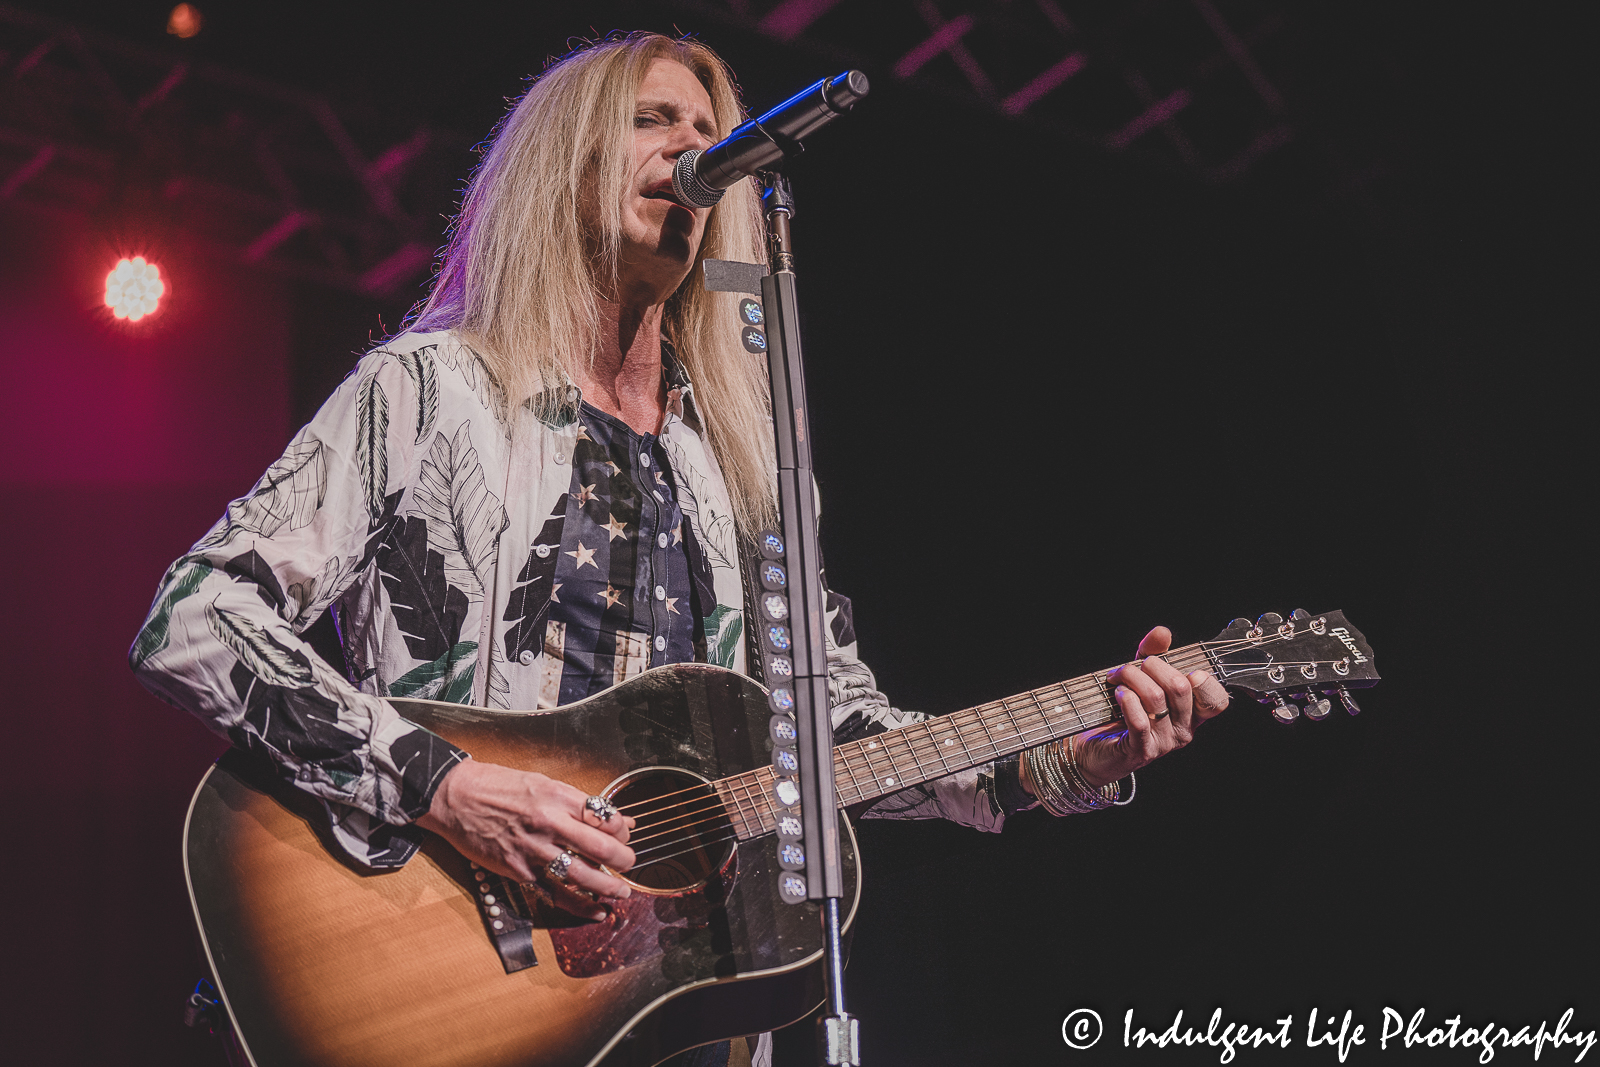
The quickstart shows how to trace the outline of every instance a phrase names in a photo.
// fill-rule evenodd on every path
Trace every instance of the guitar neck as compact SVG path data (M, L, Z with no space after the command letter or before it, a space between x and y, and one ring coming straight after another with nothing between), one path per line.
M834 771L838 807L862 803L1117 720L1120 715L1101 671L834 747ZM715 786L742 840L775 830L777 808L772 799L773 769L766 767L720 780ZM1163 659L1185 673L1200 667L1215 668L1203 642L1164 652Z

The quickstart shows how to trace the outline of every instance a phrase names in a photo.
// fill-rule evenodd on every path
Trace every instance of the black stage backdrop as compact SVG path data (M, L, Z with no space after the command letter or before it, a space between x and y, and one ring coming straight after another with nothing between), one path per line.
M1313 105L1383 140L1387 169L1366 192L1335 200L1304 195L1304 175L1263 169L1240 186L1216 188L1102 155L876 76L871 100L819 138L796 170L796 227L829 578L854 601L862 652L897 705L942 713L1122 661L1156 622L1188 641L1210 637L1236 615L1343 608L1373 643L1384 682L1362 696L1363 715L1278 727L1256 703L1239 701L1189 749L1142 772L1134 805L1066 821L1031 812L993 836L939 823L861 825L866 889L847 984L868 1065L1217 1060L1217 1048L1121 1050L1123 1012L1159 1032L1177 1012L1265 1026L1293 1014L1295 1050L1246 1050L1238 1062L1335 1061L1334 1050L1303 1048L1307 1013L1353 1011L1373 1040L1352 1057L1464 1063L1476 1050L1376 1049L1384 1008L1483 1022L1600 1024L1592 870L1593 629L1578 516L1589 486L1575 307L1594 293L1572 158L1587 129L1566 124L1561 107L1581 90L1563 44L1577 31L1526 9L1468 23L1455 9L1313 4L1299 15ZM47 478L7 480L6 560L24 576L7 625L7 677L17 680L6 805L23 844L7 865L6 1041L24 1063L215 1063L208 1040L178 1027L179 1005L199 969L177 858L186 796L219 744L127 679L120 661L161 571L254 476L235 472L158 491L88 492ZM504 12L208 8L213 58L297 84L384 101L457 129L488 131L508 94L569 36L617 26L696 29L728 57L757 107L847 63L743 34L699 8L601 3ZM248 454L257 471L409 301L378 304L293 285L259 308L236 307L236 330L286 329L289 416ZM147 33L151 5L51 4L52 9L115 32ZM1092 1051L1067 1049L1061 1020L1079 1006L1099 1010L1109 1033ZM51 240L14 208L1 222L13 247L42 248Z

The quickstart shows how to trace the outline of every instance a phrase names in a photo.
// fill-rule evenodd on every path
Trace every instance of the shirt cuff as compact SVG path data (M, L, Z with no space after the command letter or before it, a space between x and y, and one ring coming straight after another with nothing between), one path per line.
M398 806L405 819L413 822L428 812L435 794L445 775L464 759L469 758L467 753L419 725L390 744L390 757L400 772L400 787Z
M993 813L997 816L1009 816L1036 805L1038 801L1024 789L1020 782L1019 757L1014 756L996 762L993 766L993 775L983 777L982 786L988 794Z

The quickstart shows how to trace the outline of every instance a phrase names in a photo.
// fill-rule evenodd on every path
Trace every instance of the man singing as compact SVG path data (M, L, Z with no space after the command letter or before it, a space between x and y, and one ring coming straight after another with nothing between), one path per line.
M431 292L408 330L367 355L255 487L168 571L129 659L144 684L325 802L336 840L360 863L379 868L406 864L430 830L477 864L524 882L541 881L564 909L593 920L629 891L629 819L587 805L585 792L543 774L484 763L398 715L384 697L428 698L506 709L550 708L580 700L654 666L698 660L749 673L742 560L757 530L775 524L774 461L765 360L741 345L741 297L705 291L698 265L703 258L764 261L763 225L751 182L734 186L714 209L691 209L673 200L670 172L682 152L709 147L744 118L726 65L701 42L635 33L588 46L549 66L504 119L469 186ZM1040 803L1059 815L1113 804L1131 771L1189 741L1197 724L1226 707L1227 693L1204 669L1185 675L1159 659L1171 636L1157 627L1114 678L1121 724L885 797L868 816L947 819L996 831L1011 812ZM923 719L891 707L856 654L848 600L830 594L829 691L836 738L844 740ZM331 668L300 636L327 610L335 616L349 676ZM695 1063L765 1062L770 1044L737 1042L687 1052Z

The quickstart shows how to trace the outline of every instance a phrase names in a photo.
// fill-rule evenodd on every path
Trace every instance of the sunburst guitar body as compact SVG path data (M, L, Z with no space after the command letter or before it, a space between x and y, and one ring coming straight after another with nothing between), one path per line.
M602 923L583 922L553 908L534 890L476 869L437 837L403 867L380 873L343 860L320 803L233 751L208 773L193 799L185 835L185 858L194 910L210 961L241 1044L257 1067L426 1067L646 1066L684 1048L785 1025L807 1014L821 1001L821 932L816 906L781 901L774 839L747 824L748 800L715 783L760 776L770 760L766 692L747 678L714 667L688 664L655 669L586 701L549 713L510 713L425 701L394 701L400 712L484 761L542 772L639 810L667 809L633 833L675 843L662 860L631 872L636 891ZM855 840L840 814L849 919L858 896Z

